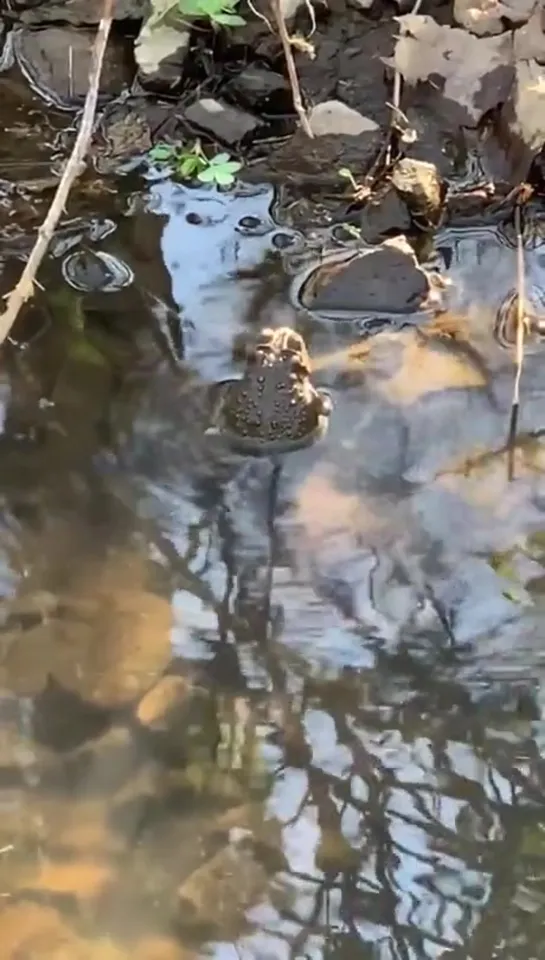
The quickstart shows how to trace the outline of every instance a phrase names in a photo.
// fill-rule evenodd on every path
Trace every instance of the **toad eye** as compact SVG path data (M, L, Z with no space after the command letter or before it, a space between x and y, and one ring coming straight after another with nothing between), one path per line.
M308 365L300 355L297 356L291 355L291 369L294 374L301 376L305 376L310 374L310 369Z

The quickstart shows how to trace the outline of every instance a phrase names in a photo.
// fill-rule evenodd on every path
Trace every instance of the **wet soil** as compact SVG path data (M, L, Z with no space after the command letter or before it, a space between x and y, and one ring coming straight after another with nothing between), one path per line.
M95 139L95 165L82 179L56 232L34 299L17 324L0 372L0 915L0 941L5 959L184 960L201 957L348 958L540 958L543 952L545 827L543 594L545 581L544 343L536 334L526 346L514 483L507 481L505 448L513 384L513 354L497 332L498 318L516 286L516 247L510 207L448 218L403 260L435 292L398 310L371 297L368 273L350 301L309 299L331 276L339 284L338 261L364 262L372 248L334 221L347 198L329 198L305 168L286 183L270 162L268 183L256 165L233 192L181 185L159 168L131 164L162 128L182 123L165 104L146 106L133 97L107 107ZM237 456L206 437L208 386L241 373L239 343L266 326L288 323L304 334L313 360L313 378L334 400L329 431L321 443L273 462ZM20 273L74 134L69 113L45 107L14 67L0 79L5 129L0 147L0 293L6 293ZM545 313L545 215L535 199L524 222L526 290L536 316ZM441 168L452 193L486 181L478 149ZM389 265L382 290L400 292L399 273Z

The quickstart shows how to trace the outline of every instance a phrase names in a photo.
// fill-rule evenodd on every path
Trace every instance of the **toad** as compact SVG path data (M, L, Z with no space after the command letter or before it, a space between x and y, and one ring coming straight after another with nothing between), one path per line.
M217 396L212 417L212 425L207 432L220 434L234 451L257 456L284 453L311 445L326 434L332 405L329 395L313 386L310 378L311 363L303 338L290 327L262 330L257 339L246 351L244 375L240 380L228 380L216 385Z

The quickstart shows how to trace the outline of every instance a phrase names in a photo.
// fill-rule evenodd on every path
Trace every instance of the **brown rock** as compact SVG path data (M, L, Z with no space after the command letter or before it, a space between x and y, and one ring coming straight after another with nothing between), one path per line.
M205 689L180 676L171 675L162 677L159 681L141 700L136 711L136 718L143 728L155 738L156 750L162 754L165 761L175 763L187 763L190 759L199 758L203 749L207 757L214 754L219 737L218 723L213 700Z
M182 715L186 716L192 687L187 679L181 676L163 676L154 687L143 697L138 706L136 713L137 718L141 724L157 732L166 732L172 724L174 717Z
M13 634L0 671L0 681L17 693L32 695L44 690L49 673L68 689L76 690L82 697L94 703L110 705L131 702L149 688L157 676L163 673L171 657L170 631L172 615L169 602L147 590L146 560L128 550L112 550L109 554L73 570L73 579L63 598L67 608L62 617L52 617L22 634ZM63 577L66 584L66 570Z
M75 935L61 919L56 910L30 902L22 902L8 905L0 911L0 940L3 960L22 960L22 958L51 958L70 957L70 960L86 960L80 944Z

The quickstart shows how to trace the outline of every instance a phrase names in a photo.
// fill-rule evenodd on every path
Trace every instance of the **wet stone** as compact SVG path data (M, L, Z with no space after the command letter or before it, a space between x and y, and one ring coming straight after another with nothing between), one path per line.
M368 252L334 264L326 259L309 281L316 292L309 302L303 290L303 300L310 309L324 311L386 311L396 313L412 312L424 304L430 294L430 280L426 272L419 266L414 253L403 237L385 241L381 246ZM320 272L324 274L325 284L320 286Z
M406 205L392 186L388 185L385 189L370 197L361 212L360 219L360 231L363 239L368 243L377 243L387 237L406 233L411 227L411 218Z
M257 118L244 111L212 98L204 98L195 102L185 111L184 116L187 121L227 144L233 145L243 140L246 135L256 130L260 122Z
M444 198L446 191L445 186L434 164L408 158L404 158L397 162L392 173L392 182L395 189L406 205L414 221L423 228L436 227L439 223L442 215Z
M44 99L57 105L66 107L83 101L87 92L95 32L67 27L50 27L36 30L25 28L13 31L13 44L16 60L22 72L31 85ZM101 73L99 90L102 97L114 97L120 94L132 78L124 63L124 46L114 38L107 48Z

